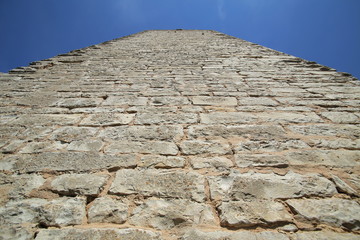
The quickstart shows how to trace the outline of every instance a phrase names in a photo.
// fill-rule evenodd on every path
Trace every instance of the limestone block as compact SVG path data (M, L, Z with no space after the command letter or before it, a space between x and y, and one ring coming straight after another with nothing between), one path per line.
M35 230L30 227L25 227L20 225L8 226L1 226L1 223L0 226L0 239L7 239L26 240L30 240L34 239Z
M360 205L356 201L343 199L329 198L327 199L291 199L286 201L290 206L298 215L302 219L318 223L322 223L337 227L341 227L350 230L360 230Z
M73 196L80 195L95 196L99 194L106 182L109 176L102 174L103 175L95 174L64 174L57 177L52 181L50 186L51 190L57 192L61 194Z
M360 126L356 125L344 124L312 124L310 125L291 125L288 127L291 131L307 136L333 136L349 138L360 138Z
M291 239L284 234L276 232L266 231L259 232L249 231L238 231L234 232L224 231L204 231L192 228L193 229L187 229L183 235L181 239L182 240L197 240L201 239L212 240L221 240L225 239L230 240L239 240L243 239L250 240L289 240Z
M350 233L341 233L326 231L316 231L312 232L297 232L294 236L294 240L310 240L308 239L315 240L357 240L359 239L359 235L354 234Z
M190 157L190 162L191 166L195 169L209 168L228 169L229 169L234 166L233 165L232 161L228 158L219 156L220 157Z
M52 139L58 141L69 143L73 141L81 140L85 138L92 137L94 137L98 131L98 129L97 128L83 127L79 127L68 126L64 127L61 127L57 129L52 133L51 138Z
M237 99L234 97L228 97L210 96L197 96L191 98L193 104L196 105L206 105L225 106L236 106L237 104Z
M275 155L270 155L262 153L263 154L243 153L239 153L235 154L235 162L238 167L275 167L279 168L288 166L288 162L283 156Z
M320 165L325 166L348 167L360 166L360 151L356 150L301 150L303 151L289 152L285 156L290 165L297 165L318 166Z
M108 228L98 228L84 229L69 228L65 229L46 229L40 230L38 234L35 239L38 240L46 240L50 239L57 240L65 239L69 240L88 239L98 240L109 239L134 240L132 239L141 240L159 240L163 239L159 233L153 232L148 230L136 229L124 228L126 229Z
M213 125L195 125L189 127L189 135L194 138L201 137L213 136L226 137L240 137L254 139L281 139L286 138L286 133L283 128L279 125L239 125L235 126Z
M212 225L217 224L213 215L212 210L210 206L205 204L192 202L188 200L177 200L151 199L137 207L133 210L132 215L129 219L129 223L133 225L138 226L149 227L161 230L174 228L175 227L181 227L201 224Z
M94 200L91 206L88 211L88 219L89 223L111 223L120 224L124 223L127 219L128 215L128 205L119 200L113 199L109 197L102 197Z
M185 158L182 157L170 156L150 155L144 155L140 160L138 167L143 167L147 168L151 167L158 168L183 168L185 165Z
M183 131L183 127L180 125L154 125L150 126L123 126L107 128L100 132L99 137L106 139L119 140L125 140L123 139L136 141L147 140L165 140L169 141L174 140L180 140L184 135Z
M201 140L191 140L187 141L183 141L180 145L181 152L186 155L206 154L226 154L231 153L231 148L229 144L225 142L214 140L203 141Z
M192 172L188 172L177 170L154 170L156 169L142 170L125 169L117 171L115 179L112 184L109 191L112 194L128 195L129 194L138 194L146 196L168 197L175 198L195 200L196 201L201 202L205 199L204 186L204 177L198 173Z
M101 104L104 106L120 106L124 105L135 106L147 105L147 103L148 99L146 97L128 96L110 96Z
M99 105L103 100L104 99L98 98L66 98L58 101L54 104L52 106L62 107L71 109L75 108L94 107Z
M98 152L101 150L104 144L102 141L95 139L83 139L85 140L74 141L69 144L66 148L67 150L72 151L83 151Z
M177 112L177 106L155 106L133 106L126 109L128 110L125 110L129 113L159 113L157 114L166 113L173 113Z
M354 189L347 184L339 177L333 174L331 174L331 178L332 180L335 184L339 192L346 193L352 195L360 195Z
M135 124L187 124L198 123L198 118L197 114L191 113L165 113L161 114L161 113L157 114L149 113L140 113L136 115Z
M234 145L234 150L237 152L275 152L293 149L311 148L306 144L306 143L300 140L290 139L288 140L284 140L280 141L276 140L264 140L246 141L235 144Z
M226 200L230 199L235 200L273 199L282 198L292 198L312 195L323 196L331 196L337 193L335 186L331 181L317 174L307 174L301 175L296 173L290 172L283 176L278 175L271 173L272 174L252 173L253 172L245 173L234 172L228 176L220 176L208 177L209 181L211 195L212 199L218 200L221 199Z
M258 119L262 122L289 123L320 123L324 121L316 114L312 112L310 113L304 113L284 112L260 112L262 113L257 113L255 114Z
M307 143L313 147L321 148L334 149L339 149L344 148L348 150L355 150L360 149L360 139L355 139L357 140L352 139L342 138L339 138L335 139L330 139L332 140L326 139L310 139Z
M11 170L25 172L39 172L43 170L69 171L70 170L83 171L101 169L109 169L123 167L133 167L137 165L136 158L134 154L114 155L109 155L87 152L59 152L57 153L48 152L44 153L40 153L35 155L30 154L10 156L0 160L0 168L7 168L7 170Z
M42 199L29 199L11 202L7 203L4 207L0 208L0 222L3 224L7 224L11 225L16 224L29 223L42 224L46 226L64 226L80 224L85 216L85 211L86 199L82 197L78 197L76 198L61 198L50 201Z
M125 125L130 123L133 119L135 115L133 114L112 113L100 113L98 114L91 114L89 115L81 121L80 126L88 126L92 127L103 126L112 126Z
M116 142L112 142L109 146L105 147L105 153L115 154L118 153L138 153L168 155L175 155L178 153L178 149L177 145L172 142L158 141L141 142L133 141L114 141Z
M200 123L205 124L235 124L252 123L256 122L258 118L253 114L252 113L244 112L215 112L211 113L206 113L200 114Z
M249 227L259 225L265 226L280 222L291 222L292 216L288 213L286 209L281 203L270 200L256 200L248 202L240 200L240 201L223 202L219 207L220 213L221 226L226 227L234 227L238 228Z
M44 126L65 125L70 125L75 124L79 122L81 118L81 114L70 114L72 115L66 114L27 114L29 115L24 114L17 118L16 120L12 121L12 124L16 125L29 126Z
M356 123L360 122L360 120L358 116L357 117L354 113L344 112L321 112L320 114L324 117L330 120L335 123Z
M187 99L189 98L177 96L177 97L168 96L164 96L162 97L155 97L150 99L150 105L183 105L187 105L191 102Z
M266 97L243 97L239 99L239 105L254 105L271 106L275 106L279 105L279 103L270 98Z
M64 145L58 142L52 142L46 141L48 142L32 142L28 143L23 147L19 150L19 153L36 153L47 152L56 150L60 150L64 148Z

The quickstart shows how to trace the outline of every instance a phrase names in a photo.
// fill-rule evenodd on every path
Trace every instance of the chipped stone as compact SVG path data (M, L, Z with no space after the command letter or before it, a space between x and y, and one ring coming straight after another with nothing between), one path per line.
M88 215L89 223L109 223L120 224L124 223L127 219L128 215L128 205L119 200L114 199L107 197L102 197L94 200L91 206L88 211Z

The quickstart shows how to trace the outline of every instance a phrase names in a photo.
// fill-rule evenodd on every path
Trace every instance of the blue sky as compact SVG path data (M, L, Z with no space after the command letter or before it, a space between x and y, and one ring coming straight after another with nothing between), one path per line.
M59 54L141 31L155 29L208 29L215 30L293 55L331 67L343 72L352 73L355 77L360 78L360 0L30 0L0 0L0 72L6 72L13 68L27 65L31 62L48 58Z

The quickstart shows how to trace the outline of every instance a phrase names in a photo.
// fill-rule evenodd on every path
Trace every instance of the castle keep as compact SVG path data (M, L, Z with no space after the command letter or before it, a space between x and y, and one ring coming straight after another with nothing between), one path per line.
M360 82L348 74L214 31L174 30L170 31L147 31L67 53L22 67L0 76L0 239L175 239L190 240L209 239L304 240L311 239L350 240L360 239Z

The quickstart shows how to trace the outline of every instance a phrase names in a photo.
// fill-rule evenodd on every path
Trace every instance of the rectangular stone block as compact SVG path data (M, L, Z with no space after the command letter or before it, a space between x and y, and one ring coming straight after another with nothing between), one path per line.
M210 106L208 105L217 106L236 106L237 104L237 99L234 97L228 97L210 96L197 96L191 98L193 104L195 105L199 105Z
M124 169L117 171L115 179L110 188L109 192L112 194L126 195L133 194L138 194L146 196L164 197L171 198L176 198L194 200L201 203L205 198L204 185L204 177L198 173L192 172L188 172L177 170L157 170L153 169L145 170L140 170Z
M72 115L66 114L24 114L15 120L11 122L12 125L33 126L43 126L64 125L71 125L75 124L79 122L82 116L79 114L70 114Z
M130 96L110 96L101 104L104 106L124 106L122 105L136 106L147 105L148 98L144 97Z
M281 168L286 167L288 166L288 162L283 156L279 155L260 154L248 153L239 153L235 154L235 162L238 167L245 167L243 168L250 167L272 167Z
M117 142L112 142L109 146L105 147L105 153L115 154L120 153L141 153L150 154L171 155L175 155L178 153L178 149L177 145L172 142L156 141L147 142L127 141L115 141Z
M356 125L344 124L314 124L310 125L290 125L288 128L295 133L301 134L307 136L334 136L341 137L360 138L360 126Z
M181 152L186 155L207 154L226 154L231 153L231 149L230 145L226 142L219 141L213 140L204 141L200 140L190 140L188 141L183 141L180 145Z
M198 115L193 113L167 113L162 114L144 113L140 113L136 115L135 124L186 124L190 124L197 123L198 121Z
M318 115L312 112L310 113L304 113L284 112L263 112L261 113L257 113L255 114L259 121L264 122L288 123L319 123L324 122Z
M214 112L212 113L208 113L200 114L200 123L205 124L235 124L252 123L257 122L258 117L251 113L245 112Z
M101 126L112 126L125 125L130 123L134 118L135 114L131 114L113 113L103 113L99 114L91 114L84 118L79 125L82 126L98 127Z
M140 160L138 167L143 167L147 168L151 167L158 168L183 168L185 165L185 158L181 157L173 156L169 156L149 155L144 155Z

